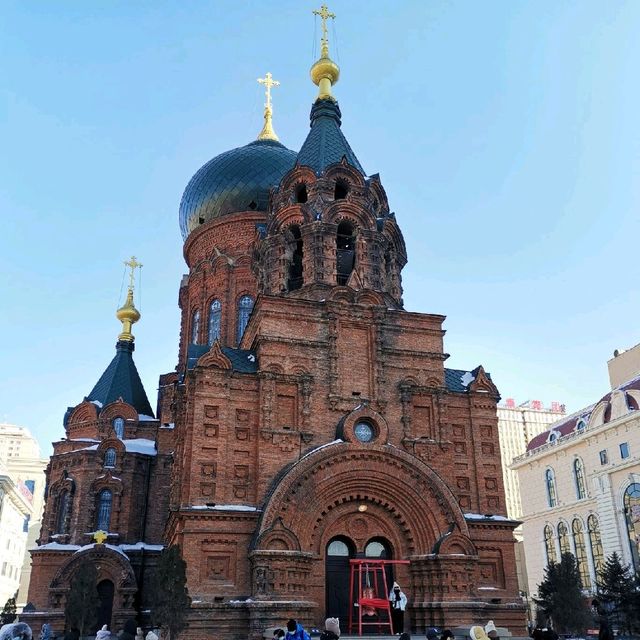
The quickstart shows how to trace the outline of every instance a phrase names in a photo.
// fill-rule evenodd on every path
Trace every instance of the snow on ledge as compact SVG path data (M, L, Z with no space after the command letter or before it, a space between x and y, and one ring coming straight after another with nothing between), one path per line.
M46 544L38 546L32 547L31 550L40 550L63 551L76 551L80 549L79 545L68 544L64 544L56 542L51 542Z
M249 505L235 504L216 504L211 506L207 505L194 505L188 508L188 510L232 511L236 511L253 512L260 511L257 507Z
M117 546L124 552L131 551L142 550L155 551L161 551L164 549L164 545L150 544L143 542L137 542L134 544L121 544Z
M143 414L139 414L138 416L138 420L141 421L154 421L157 419L152 416L147 415Z
M336 439L336 440L325 443L319 446L304 454L297 462L299 462L303 460L309 456L327 447L344 442L342 439Z

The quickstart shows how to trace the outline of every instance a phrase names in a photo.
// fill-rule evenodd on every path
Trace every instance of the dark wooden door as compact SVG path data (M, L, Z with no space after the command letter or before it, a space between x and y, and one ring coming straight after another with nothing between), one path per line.
M340 621L340 627L343 632L348 629L349 609L353 604L349 593L350 577L350 558L354 557L355 547L349 539L342 537L332 539L326 549L325 572L326 596L326 617L337 617Z
M98 583L97 588L98 594L100 598L100 604L98 609L97 622L97 629L99 629L106 624L111 631L111 622L113 606L114 590L114 584L109 580L104 580Z

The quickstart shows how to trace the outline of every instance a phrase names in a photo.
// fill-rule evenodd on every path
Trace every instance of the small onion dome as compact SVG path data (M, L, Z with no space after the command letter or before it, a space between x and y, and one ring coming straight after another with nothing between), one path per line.
M123 326L123 330L117 339L125 341L133 341L134 338L131 332L132 325L140 319L141 315L139 311L135 307L133 301L133 292L131 288L129 288L126 301L123 306L116 311L116 316Z
M180 204L179 219L182 236L184 241L192 231L204 223L231 213L254 210L259 211L267 211L269 190L279 184L283 176L295 165L297 154L277 141L265 139L254 141L244 146L222 153L211 160L198 170L186 187Z

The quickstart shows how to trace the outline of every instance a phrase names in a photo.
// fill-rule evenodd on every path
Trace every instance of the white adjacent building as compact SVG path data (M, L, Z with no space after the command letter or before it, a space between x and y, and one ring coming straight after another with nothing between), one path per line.
M10 477L5 465L0 460L0 609L9 598L14 596L19 589L21 572L27 546L27 533L25 525L32 510L32 505L27 496Z
M523 532L530 595L536 595L545 568L550 561L559 561L561 552L569 552L575 555L585 592L594 593L596 577L606 558L615 551L636 571L640 571L640 350L637 365L633 368L625 358L623 369L626 375L633 374L626 382L620 382L620 377L610 376L617 385L596 403L557 422L551 428L532 439L525 453L514 461L511 468L518 474L523 506Z
M26 428L9 424L0 424L0 464L4 465L4 471L16 490L25 500L29 508L28 512L22 519L20 525L20 538L24 537L25 541L19 561L14 557L17 552L17 547L10 552L0 541L0 574L5 561L4 554L10 553L11 557L6 560L8 566L17 566L18 584L9 595L19 591L17 602L19 607L26 604L31 567L31 561L28 549L35 545L40 532L42 512L44 507L45 479L44 471L49 459L42 458L38 442ZM0 607L7 599L1 599L4 591L0 591Z
M549 425L555 422L565 414L565 407L558 402L553 402L546 408L540 400L531 400L517 405L512 398L507 398L504 403L498 406L498 427L507 513L511 519L518 520L522 517L522 508L518 474L510 468L512 461L517 457L525 453L529 441L537 435L548 429ZM520 592L528 592L528 585L522 535L522 526L513 531L517 541L516 546L516 568Z

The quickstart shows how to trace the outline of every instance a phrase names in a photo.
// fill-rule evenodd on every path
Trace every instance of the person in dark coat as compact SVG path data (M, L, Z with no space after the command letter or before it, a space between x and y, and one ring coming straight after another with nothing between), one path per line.
M304 630L303 626L294 619L290 619L287 623L287 632L285 636L285 640L310 640L309 634Z
M118 636L120 640L135 640L137 631L137 624L136 619L130 618L125 622L123 629Z
M440 636L440 640L453 640L456 638L455 637L453 633L450 629L444 629L441 634Z

